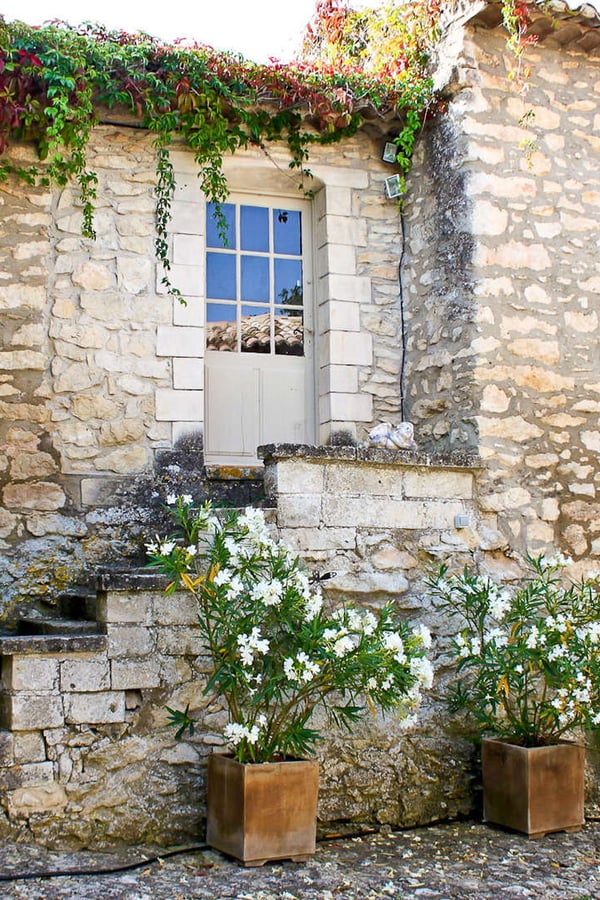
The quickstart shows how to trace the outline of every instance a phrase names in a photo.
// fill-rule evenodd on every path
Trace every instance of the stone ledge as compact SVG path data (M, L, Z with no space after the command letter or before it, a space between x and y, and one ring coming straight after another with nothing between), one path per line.
M133 568L131 569L104 569L96 570L93 582L97 590L102 591L157 590L164 591L169 583L168 577L161 573L144 568L140 569Z
M107 635L71 635L67 636L55 635L23 635L21 636L0 637L0 656L6 656L43 653L67 653L97 651L106 649L108 645Z
M287 459L322 460L340 460L348 462L361 462L394 465L421 466L431 468L450 468L469 469L482 468L482 460L477 454L459 451L433 454L417 450L390 450L378 447L332 446L315 446L303 444L282 443L262 445L257 448L257 454L267 464L274 461Z

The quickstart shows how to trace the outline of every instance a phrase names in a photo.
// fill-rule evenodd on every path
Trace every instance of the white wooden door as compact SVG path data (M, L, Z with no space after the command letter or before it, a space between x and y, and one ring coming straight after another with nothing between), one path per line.
M312 341L312 307L309 224L310 205L302 202L245 196L232 198L222 207L222 219L216 219L214 207L207 203L205 401L205 457L208 464L257 465L256 447L271 442L314 443L314 403Z

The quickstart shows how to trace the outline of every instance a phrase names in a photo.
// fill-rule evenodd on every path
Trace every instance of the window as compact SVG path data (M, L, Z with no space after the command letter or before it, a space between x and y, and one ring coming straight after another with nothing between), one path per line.
M206 316L207 350L285 356L305 356L304 329L302 215L301 210L227 202L221 206L222 217L217 216L214 204L208 203L206 211Z

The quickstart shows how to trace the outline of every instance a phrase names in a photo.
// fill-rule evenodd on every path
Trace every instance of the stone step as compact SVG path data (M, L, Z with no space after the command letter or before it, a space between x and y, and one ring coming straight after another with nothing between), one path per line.
M55 635L60 636L79 635L100 634L102 630L100 623L92 620L59 618L55 617L25 617L18 620L17 635Z

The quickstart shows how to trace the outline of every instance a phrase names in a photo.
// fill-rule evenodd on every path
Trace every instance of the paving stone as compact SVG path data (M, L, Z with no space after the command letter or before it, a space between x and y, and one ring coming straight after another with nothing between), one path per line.
M201 844L171 851L162 848L142 846L100 853L82 852L54 852L22 842L5 842L0 848L0 896L30 900L211 900L410 900L415 897L436 900L496 900L506 897L551 900L593 900L600 895L600 823L589 822L579 834L553 834L535 841L469 820L397 832L386 832L344 837L333 834L318 842L316 854L306 863L278 862L259 868L246 868ZM44 878L23 878L35 872L87 872L103 870L106 874L86 874ZM23 880L6 881L13 874Z

